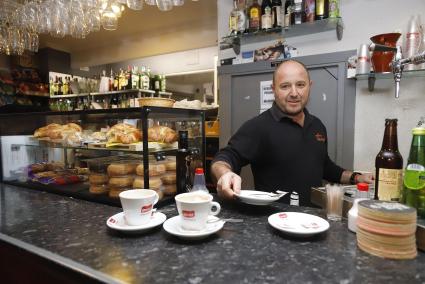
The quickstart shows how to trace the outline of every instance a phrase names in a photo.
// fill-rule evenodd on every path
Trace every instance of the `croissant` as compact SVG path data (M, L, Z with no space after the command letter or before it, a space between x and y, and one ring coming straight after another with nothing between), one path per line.
M139 129L131 125L122 123L120 123L115 125L110 128L106 135L109 143L118 143L129 144L133 143L138 142L142 139L142 134Z
M56 124L55 122L44 127L38 128L34 133L34 137L40 138L43 137L48 137L51 139L62 139L64 134L74 134L82 131L82 127L74 123L69 123L65 125Z
M176 141L177 141L177 132L172 129L168 127L164 126L154 126L149 128L148 129L148 141L155 142L172 143Z

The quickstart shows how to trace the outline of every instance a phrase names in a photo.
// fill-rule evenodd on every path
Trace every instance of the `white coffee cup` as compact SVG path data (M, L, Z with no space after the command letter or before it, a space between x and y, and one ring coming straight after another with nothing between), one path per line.
M180 218L180 224L183 229L188 230L196 230L196 231L204 229L206 227L209 215L216 215L220 212L221 208L220 204L212 201L213 197L210 194L202 192L191 192L187 193L183 193L176 196L175 199L178 211ZM213 207L215 209L213 212Z
M158 201L159 197L157 193L153 190L147 189L133 189L124 191L119 194L120 199L124 214L124 218L127 225L133 226L146 224L150 221L152 213L153 207Z

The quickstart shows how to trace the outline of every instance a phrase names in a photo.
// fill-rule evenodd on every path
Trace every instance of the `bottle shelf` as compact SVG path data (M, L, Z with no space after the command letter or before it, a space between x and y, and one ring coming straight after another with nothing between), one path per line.
M130 89L128 90L113 91L105 92L98 92L84 93L76 94L62 95L58 95L50 96L51 99L70 98L80 97L95 96L105 96L117 94L121 94L140 93L150 94L152 95L156 94L156 91L152 90L140 89ZM170 96L173 94L170 92L158 92L159 95L163 95Z
M252 32L235 35L226 36L222 38L221 46L230 45L237 45L260 42L262 41L271 40L275 38L287 38L306 35L329 31L336 30L338 40L342 39L344 25L341 17L337 18L329 18L312 22L308 22L297 25L292 25L287 28L275 28L264 30L260 30L256 32Z
M366 80L370 78L371 77L373 77L377 79L393 79L393 74L392 72L378 73L370 72L372 73L360 74L356 74L356 79L359 80ZM402 72L402 78L409 77L425 77L425 69L420 69L422 70L407 70Z

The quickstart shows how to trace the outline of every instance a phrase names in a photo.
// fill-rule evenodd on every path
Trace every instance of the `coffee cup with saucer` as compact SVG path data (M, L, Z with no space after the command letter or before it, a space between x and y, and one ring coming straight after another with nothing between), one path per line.
M160 212L152 212L149 222L145 224L139 225L135 225L131 226L126 223L124 217L124 212L120 212L108 218L106 224L110 229L116 230L126 234L138 234L143 233L152 229L164 223L167 218L166 215Z

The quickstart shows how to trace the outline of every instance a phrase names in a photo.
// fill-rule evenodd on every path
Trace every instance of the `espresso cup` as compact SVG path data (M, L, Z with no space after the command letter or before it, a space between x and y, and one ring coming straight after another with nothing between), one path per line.
M157 193L153 190L147 189L133 189L121 192L119 195L124 214L124 218L127 225L133 226L142 225L149 223L152 213L153 207L158 201L159 197Z
M204 229L206 227L209 214L210 215L216 215L220 212L221 208L220 204L212 201L213 197L210 194L202 192L190 192L188 193L183 193L176 196L175 199L180 219L180 224L182 229L186 230L197 231Z

